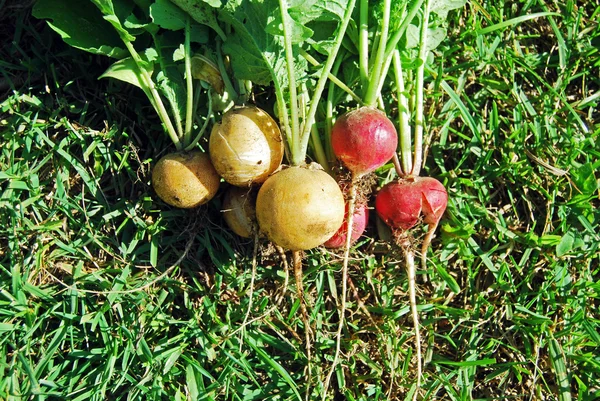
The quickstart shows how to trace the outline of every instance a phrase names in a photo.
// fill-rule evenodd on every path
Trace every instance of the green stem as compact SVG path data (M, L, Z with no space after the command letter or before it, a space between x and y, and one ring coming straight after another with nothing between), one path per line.
M423 159L423 142L424 120L424 73L427 55L427 37L429 17L429 0L425 0L420 36L418 60L419 64L417 68L415 86L415 132L414 155L414 162L412 168L411 175L415 176L419 176L420 171Z
M412 140L411 136L410 117L408 107L408 101L405 95L404 81L399 51L396 49L393 54L394 71L395 73L399 114L398 112L400 148L402 172L408 175L412 168L412 157L411 144Z
M291 164L295 166L304 163L305 155L306 151L301 152L300 147L300 131L298 113L298 100L294 67L294 59L292 45L291 32L289 32L287 23L288 17L287 4L287 0L279 0L281 15L283 23L284 44L287 70L290 99L291 131L292 143L290 144L291 152Z
M223 62L223 58L221 50L221 40L217 38L217 45L216 49L217 53L217 64L225 87L225 91L230 97L230 99L237 99L238 95L227 73L225 66Z
M336 158L333 152L331 141L331 135L333 124L333 109L335 90L335 86L333 82L329 83L328 93L326 101L326 136L325 134L326 142L326 147L328 159L330 161L334 161ZM337 58L332 69L333 74L337 74L338 71L344 59L343 54L338 54Z
M211 89L208 89L208 111L204 122L200 130L193 140L185 147L185 151L189 151L193 149L199 141L203 135L207 127L213 112L212 107L212 100Z
M181 141L184 137L184 133L180 114L177 105L169 98L167 98L168 103L174 120L175 120L175 125L177 132L178 137ZM167 67L164 61L165 59L162 53L161 46L157 44L156 49L158 55L158 59L161 71L162 70L166 77ZM152 35L154 43L159 43L159 40L155 34Z
M319 136L318 129L315 123L311 128L311 142L314 152L315 157L317 161L323 168L328 174L332 174L330 166L321 140Z
M369 63L368 40L368 6L369 0L361 0L360 5L359 46L359 66L362 88L363 95L367 89L369 81Z
M354 100L360 104L363 103L362 99L357 95L345 84L340 80L332 73L328 73L329 80L337 85L343 90L351 96ZM316 67L320 67L321 65L315 58L302 49L299 50L301 56L305 58L311 64Z
M160 118L167 130L168 135L176 147L177 150L181 150L183 146L171 121L161 98L148 71L142 67L143 63L140 56L134 48L131 42L124 40L124 43L137 65L142 80L150 92L157 112Z
M391 56L391 53L396 49L399 42L406 30L411 21L412 21L418 12L421 6L425 0L416 0L413 4L398 30L394 33L388 42L385 52L385 57L386 59Z
M374 106L379 95L378 89L380 85L380 80L384 80L384 76L381 75L387 58L385 54L389 29L391 4L391 0L384 0L384 12L381 24L381 29L377 53L371 72L369 79L369 84L367 92L365 96L365 104L369 106Z
M191 32L190 19L189 15L186 19L185 34L185 75L187 91L185 130L183 142L184 147L189 146L192 140L191 135L193 119L194 93L191 71L191 49L190 38Z
M356 0L350 0L345 12L344 17L340 25L338 33L333 47L327 59L320 77L315 88L303 132L300 137L301 142L300 149L300 156L304 159L310 135L310 128L314 122L317 108L327 81L329 73L337 57L340 48L355 5Z

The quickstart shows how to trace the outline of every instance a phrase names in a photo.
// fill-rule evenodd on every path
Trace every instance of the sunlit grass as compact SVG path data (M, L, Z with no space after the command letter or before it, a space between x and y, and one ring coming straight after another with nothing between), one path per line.
M141 92L96 78L106 66L101 60L69 48L23 8L7 7L1 30L12 39L3 43L0 52L0 399L135 399L212 400L291 399L320 399L320 387L333 359L340 283L340 256L320 249L308 252L304 264L304 287L312 329L313 355L309 364L303 342L305 330L293 282L285 289L286 275L280 255L263 242L260 252L251 312L244 328L251 276L252 241L242 242L223 227L218 199L197 211L177 211L157 200L149 184L151 166L168 145ZM600 207L598 188L599 150L600 28L598 3L472 2L449 18L449 38L436 51L437 68L426 81L429 144L426 173L439 178L449 190L450 204L430 254L429 271L418 271L418 298L426 362L421 393L425 399L467 400L472 399L596 399L600 393L599 277ZM355 247L351 260L347 323L343 333L342 362L333 383L337 399L360 400L409 399L414 388L416 364L405 273L398 254L366 238Z

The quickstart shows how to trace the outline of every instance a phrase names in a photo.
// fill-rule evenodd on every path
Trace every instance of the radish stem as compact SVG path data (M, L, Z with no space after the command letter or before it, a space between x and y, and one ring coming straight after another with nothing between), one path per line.
M410 245L403 247L408 278L410 305L415 333L415 340L417 356L417 386L412 400L416 400L420 389L422 372L422 361L421 342L416 297L416 284L415 273L414 252L410 249Z
M410 173L412 169L411 133L411 129L409 121L410 117L408 107L408 102L406 96L404 95L405 91L402 67L399 52L396 48L393 54L394 71L395 73L399 114L398 112L399 128L401 163L403 174L406 175Z
M336 367L339 362L341 350L341 337L345 319L347 289L348 275L348 269L349 255L352 239L355 206L357 191L356 186L356 182L359 177L352 173L352 180L349 187L348 212L347 219L346 218L347 227L342 270L342 289L341 300L339 308L339 320L338 329L336 335L336 350L330 371L325 382L323 392L323 401L326 399L328 387Z
M187 90L186 113L185 127L183 145L185 147L189 146L192 140L191 133L192 129L194 97L193 83L191 71L191 52L190 37L191 35L190 19L189 15L186 19L185 32L185 77Z
M420 171L423 159L423 141L424 119L424 73L427 55L427 38L429 15L429 0L425 0L420 35L418 60L419 64L417 69L415 94L415 129L414 152L414 163L412 169L411 174L415 176L419 176Z
M329 161L334 161L335 159L331 143L331 134L334 121L333 120L333 108L335 89L335 85L330 81L329 85L326 103L326 145L327 156ZM333 74L337 74L338 71L341 64L345 57L339 56L337 60L336 60L332 69Z
M373 66L371 70L369 85L365 97L365 104L369 106L374 106L379 95L378 91L380 82L384 77L382 74L387 58L385 55L389 25L391 5L391 0L384 0L384 6L383 17L381 23L381 29L378 48Z
M355 93L345 84L332 73L331 72L327 74L329 79L332 83L334 83L343 90L349 95L357 102L362 105L362 99ZM312 56L302 49L298 50L302 56L311 64L317 68L322 65Z
M351 19L356 0L349 0L343 19L341 22L333 47L325 63L323 70L315 88L306 120L303 132L300 136L301 140L300 148L301 152L302 159L304 160L310 134L310 126L314 121L318 105L330 72L339 52L346 29Z
M300 141L300 132L298 112L298 100L295 73L291 34L289 30L288 21L287 0L279 0L283 31L286 63L288 80L288 87L290 99L291 134L292 142L290 145L291 151L291 164L295 166L302 164L304 161L304 156L299 149Z
M365 94L369 83L369 69L368 34L368 7L369 3L368 0L361 0L360 5L360 15L359 38L359 63L361 82L363 90L363 94Z
M131 55L137 66L142 80L145 85L151 96L149 96L160 118L167 130L168 135L176 147L177 150L181 150L183 146L179 139L179 138L160 96L148 71L142 67L143 62L142 62L141 58L130 41L123 39L124 43Z

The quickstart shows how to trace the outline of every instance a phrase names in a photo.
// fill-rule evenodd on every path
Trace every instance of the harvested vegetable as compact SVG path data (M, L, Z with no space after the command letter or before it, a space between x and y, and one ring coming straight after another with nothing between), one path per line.
M213 167L207 154L199 151L179 152L169 154L161 158L154 168L152 174L152 185L159 197L168 204L181 208L193 208L201 205L213 198L219 188L220 178Z
M260 229L274 243L286 249L293 250L307 250L322 244L332 236L339 228L343 221L345 207L343 195L335 180L325 172L312 165L307 168L303 167L291 167L283 170L272 176L263 184L258 193L256 214Z
M334 154L355 177L360 177L382 166L394 156L398 143L398 134L393 124L382 111L371 107L362 107L345 114L336 121L331 131L331 142Z
M375 206L377 213L384 222L394 229L407 230L415 226L421 217L425 224L437 226L446 208L448 198L446 190L438 180L430 177L414 177L391 182L385 185L377 195Z
M284 153L284 146L280 130L276 122L264 111L257 107L247 106L232 109L225 113L220 123L215 124L212 130L209 142L209 153L214 166L218 173L230 184L243 187L261 183L280 166Z
M355 208L354 212L351 238L350 242L354 243L364 232L368 223L369 215L369 211L367 205L362 205ZM345 246L348 233L347 219L348 211L347 209L342 225L332 237L323 244L326 248L341 248Z
M222 209L223 216L226 223L231 230L238 235L245 238L251 238L256 232L257 225L256 221L255 204L255 198L256 194L253 190L239 187L231 186L226 192L223 200Z

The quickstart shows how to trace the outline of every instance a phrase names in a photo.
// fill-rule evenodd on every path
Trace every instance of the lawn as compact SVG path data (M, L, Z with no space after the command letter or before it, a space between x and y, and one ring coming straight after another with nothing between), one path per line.
M317 247L303 254L303 286L308 318L304 320L289 260L264 239L254 252L254 241L240 238L227 229L221 214L221 193L206 205L190 210L176 209L158 199L151 185L151 167L173 147L143 91L119 81L97 78L111 65L109 59L69 47L44 21L32 17L31 2L0 0L0 187L0 400L37 400L411 400L416 390L416 356L406 273L401 252L381 239L374 222L351 250L346 317L341 340L341 357L327 395L322 390L335 355L341 293L342 252ZM424 174L438 178L448 190L449 204L430 249L428 269L416 271L424 363L419 400L594 400L600 398L600 180L600 1L472 1L447 15L448 37L437 47L435 67L425 74L426 159ZM255 103L273 112L273 92L269 87L255 86Z

